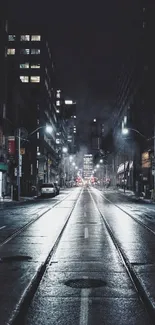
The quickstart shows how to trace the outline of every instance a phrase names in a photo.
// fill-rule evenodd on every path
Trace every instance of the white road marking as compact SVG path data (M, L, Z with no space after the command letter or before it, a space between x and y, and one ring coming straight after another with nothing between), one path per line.
M0 230L5 228L7 226L2 226L1 228L0 226Z
M89 237L88 230L87 226L86 228L85 226L84 235L85 239Z
M80 313L80 320L79 325L88 325L88 321L89 309L89 299L90 289L85 288L81 290L81 296ZM87 276L83 276L84 279L88 279L88 277Z

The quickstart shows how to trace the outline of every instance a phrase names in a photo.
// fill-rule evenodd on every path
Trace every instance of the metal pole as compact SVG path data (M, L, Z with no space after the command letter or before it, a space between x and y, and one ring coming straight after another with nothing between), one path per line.
M154 154L153 165L153 169L155 173L154 167L155 169L155 114L154 117ZM155 200L155 174L153 175L154 177L154 187L153 200Z
M124 143L124 194L125 192L125 141Z
M18 138L17 136L18 140L17 142L18 144L18 151L17 149L18 153L18 159L17 174L17 179L18 195L18 202L20 199L20 173L21 167L20 152L20 139L21 131L19 127L18 132Z

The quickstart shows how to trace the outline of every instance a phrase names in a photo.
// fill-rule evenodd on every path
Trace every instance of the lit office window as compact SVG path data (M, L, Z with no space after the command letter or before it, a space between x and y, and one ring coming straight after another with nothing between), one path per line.
M27 76L20 76L20 80L24 83L28 83L29 81L29 77Z
M60 98L60 93L57 93L56 96L58 98Z
M40 49L31 49L31 54L36 54L36 55L40 54Z
M15 49L13 48L8 48L7 51L7 55L15 55Z
M21 54L29 55L30 53L30 49L21 49L20 51L20 55Z
M41 41L41 36L39 35L32 35L31 37L31 41Z
M39 83L40 81L40 76L31 76L30 78L30 82L33 83Z
M38 140L40 135L38 131L37 133L37 138Z
M21 35L20 38L21 41L30 41L30 35Z
M31 64L31 68L34 69L39 69L40 68L40 64Z
M28 69L29 67L29 63L22 63L24 64L20 64L20 69Z
M15 41L16 36L14 35L8 35L8 41Z
M60 101L56 101L56 106L60 106Z

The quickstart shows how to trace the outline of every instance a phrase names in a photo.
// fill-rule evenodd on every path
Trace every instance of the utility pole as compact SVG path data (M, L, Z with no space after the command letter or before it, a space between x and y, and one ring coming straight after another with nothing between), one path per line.
M124 143L124 194L125 192L125 141Z
M18 150L17 148L18 158L17 173L17 188L18 194L17 198L19 202L20 199L20 178L21 174L20 176L21 170L21 160L20 149L20 145L21 131L19 127L18 132L17 141L18 145L17 146Z

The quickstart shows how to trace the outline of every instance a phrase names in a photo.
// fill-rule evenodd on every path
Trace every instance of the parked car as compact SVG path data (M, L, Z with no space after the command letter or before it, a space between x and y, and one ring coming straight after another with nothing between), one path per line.
M56 195L58 195L60 191L60 185L59 187L58 183L55 182L54 185L56 189Z
M47 197L51 196L55 196L56 194L56 189L54 183L43 183L41 186L41 195L42 197L45 196L43 197L47 196Z

